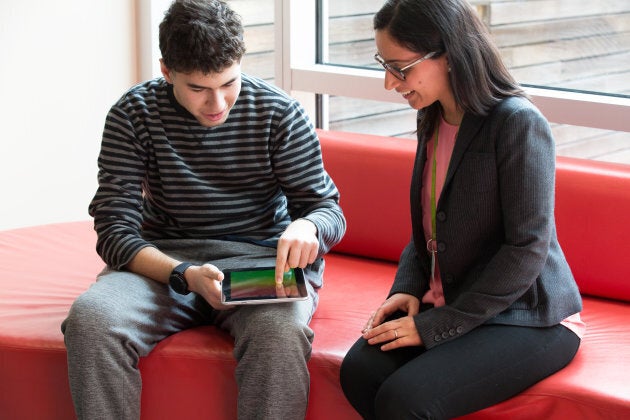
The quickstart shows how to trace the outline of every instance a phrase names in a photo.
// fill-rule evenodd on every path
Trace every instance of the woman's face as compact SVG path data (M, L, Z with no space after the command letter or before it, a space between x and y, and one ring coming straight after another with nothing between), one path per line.
M435 59L427 59L404 71L406 80L400 80L387 70L385 74L384 86L388 91L393 89L404 97L412 108L417 109L424 108L439 100L444 106L444 101L452 101L453 96L448 77L448 65L445 54ZM420 54L403 47L392 38L387 30L376 30L375 35L376 45L379 54L386 63L398 69L403 68L432 51Z

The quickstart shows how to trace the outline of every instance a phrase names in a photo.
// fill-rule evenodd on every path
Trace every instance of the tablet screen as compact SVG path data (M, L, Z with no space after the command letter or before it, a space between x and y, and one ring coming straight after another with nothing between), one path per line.
M276 284L275 277L275 267L264 267L260 268L235 270L228 270L224 271L225 278L222 282L222 302L228 304L267 303L306 299L308 295L305 287L304 280L303 271L298 268L289 270L284 275L282 284Z

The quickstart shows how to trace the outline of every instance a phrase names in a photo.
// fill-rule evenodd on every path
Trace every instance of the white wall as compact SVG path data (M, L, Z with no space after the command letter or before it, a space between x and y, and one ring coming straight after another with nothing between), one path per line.
M0 229L4 229L46 223L88 219L87 207L96 187L96 163L105 115L112 103L130 86L136 82L135 25L134 0L87 1L83 0L0 0Z

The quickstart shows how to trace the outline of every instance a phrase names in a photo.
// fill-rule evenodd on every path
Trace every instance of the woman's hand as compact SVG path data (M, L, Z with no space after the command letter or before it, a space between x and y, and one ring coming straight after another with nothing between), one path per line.
M400 293L392 296L383 303L372 315L368 321L363 331L363 338L367 340L370 345L387 343L381 346L381 350L386 351L401 347L422 345L422 341L416 328L413 316L419 312L420 303L419 299L411 295ZM406 312L407 316L382 323L385 319L396 311Z

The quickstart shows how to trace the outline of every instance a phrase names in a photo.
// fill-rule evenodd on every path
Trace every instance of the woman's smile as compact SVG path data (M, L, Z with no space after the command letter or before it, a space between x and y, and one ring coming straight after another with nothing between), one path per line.
M415 92L412 90L408 90L410 91L402 92L398 92L406 99L407 99Z

